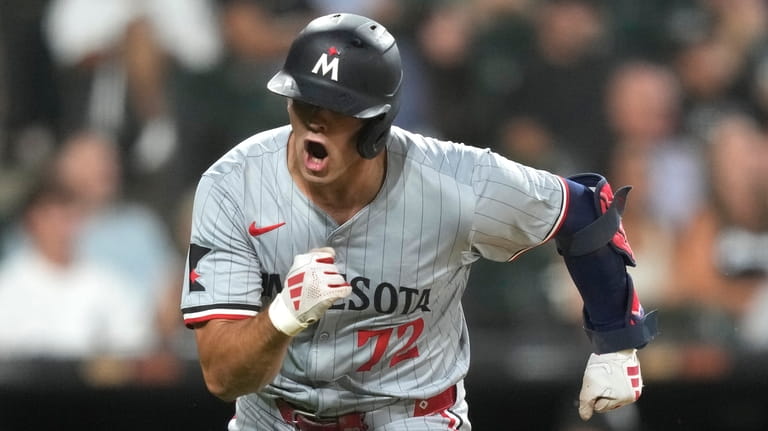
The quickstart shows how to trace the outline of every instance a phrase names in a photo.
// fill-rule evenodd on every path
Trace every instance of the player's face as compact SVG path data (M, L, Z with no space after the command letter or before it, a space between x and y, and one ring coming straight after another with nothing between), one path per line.
M289 100L288 105L289 117L293 132L292 143L292 148L289 152L291 158L290 162L293 168L298 170L306 181L319 184L332 182L344 177L344 173L349 173L351 168L364 159L357 153L356 142L357 135L363 125L363 120L345 115L295 100Z

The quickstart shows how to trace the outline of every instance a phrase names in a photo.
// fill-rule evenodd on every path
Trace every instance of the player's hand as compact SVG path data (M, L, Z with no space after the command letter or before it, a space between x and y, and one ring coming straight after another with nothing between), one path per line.
M274 326L280 331L290 336L294 336L320 318L335 301L348 296L351 292L351 287L339 273L334 263L335 251L331 248L325 247L312 250L308 253L295 256L293 264L289 271L282 290L269 307L268 314Z
M639 364L635 348L612 353L600 354L591 354L587 364L579 397L579 415L584 420L590 419L594 412L601 413L618 408L636 401L640 397L642 390L642 378Z

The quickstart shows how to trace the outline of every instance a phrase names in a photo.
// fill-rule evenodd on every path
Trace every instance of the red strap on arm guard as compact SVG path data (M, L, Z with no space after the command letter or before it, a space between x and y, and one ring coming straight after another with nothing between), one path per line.
M593 191L595 209L598 213L598 217L592 222L571 235L558 235L556 239L558 250L562 256L582 256L594 252L607 244L611 246L615 252L623 257L626 265L635 266L636 262L625 232L621 219L626 203L626 198L632 186L621 187L614 195L609 184L605 178L598 174L588 173L567 178L588 188Z

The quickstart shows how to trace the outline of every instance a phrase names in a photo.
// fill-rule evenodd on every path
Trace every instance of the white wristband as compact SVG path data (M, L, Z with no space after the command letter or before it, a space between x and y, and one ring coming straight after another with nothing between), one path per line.
M282 295L277 295L271 304L268 310L268 315L272 323L277 330L289 336L294 336L300 332L308 326L307 324L301 324L288 309L283 300Z

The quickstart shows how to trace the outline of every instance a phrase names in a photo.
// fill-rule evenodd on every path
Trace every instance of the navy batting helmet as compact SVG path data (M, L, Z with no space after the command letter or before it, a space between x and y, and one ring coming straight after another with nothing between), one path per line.
M368 120L358 136L358 150L363 158L373 158L384 149L390 128L399 108L399 97L403 73L399 51L393 36L380 24L368 18L352 14L337 13L314 19L303 29L292 43L283 67L268 83L267 88L274 93L350 116Z

